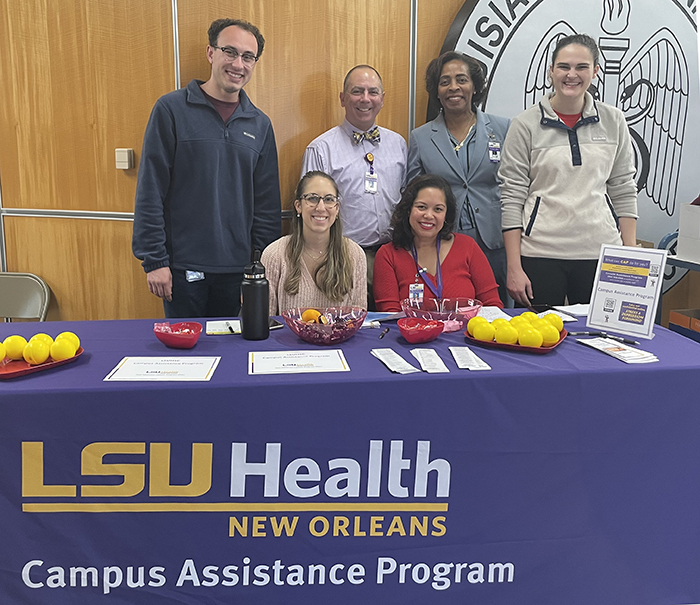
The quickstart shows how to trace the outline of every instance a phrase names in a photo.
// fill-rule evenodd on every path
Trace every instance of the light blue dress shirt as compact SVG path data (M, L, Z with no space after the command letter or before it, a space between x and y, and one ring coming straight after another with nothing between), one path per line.
M389 227L393 209L400 199L402 189L405 184L407 160L407 147L402 135L379 126L381 141L376 144L363 140L359 145L353 142L354 127L345 119L342 124L327 131L311 142L305 151L302 163L302 176L310 170L320 170L332 176L338 185L341 198L340 213L344 235L364 247L376 246L390 241ZM374 155L373 169L377 176L377 193L365 192L365 176L369 169L369 164L365 157L368 152Z

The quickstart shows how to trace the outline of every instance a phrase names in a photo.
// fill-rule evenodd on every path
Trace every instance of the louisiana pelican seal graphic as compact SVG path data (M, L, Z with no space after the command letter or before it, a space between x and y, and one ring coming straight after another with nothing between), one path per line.
M480 109L510 118L536 103L553 88L547 76L554 46L561 37L584 32L597 40L600 51L600 68L589 89L594 98L622 109L631 134L637 170L636 177L639 201L638 236L657 244L678 227L679 204L691 202L698 194L696 154L691 152L700 145L700 101L695 0L588 0L584 2L565 0L466 0L450 28L441 52L455 50L468 54L481 61L486 71L487 92ZM677 282L680 273L676 271L671 281Z

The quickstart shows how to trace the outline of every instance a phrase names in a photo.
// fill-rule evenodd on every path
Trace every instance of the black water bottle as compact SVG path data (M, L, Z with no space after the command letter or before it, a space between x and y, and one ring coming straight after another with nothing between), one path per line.
M241 295L242 299L241 316L241 328L243 338L249 340L263 340L269 338L269 283L265 276L265 268L260 261L261 251L255 250L253 262L245 267L243 279L241 283Z

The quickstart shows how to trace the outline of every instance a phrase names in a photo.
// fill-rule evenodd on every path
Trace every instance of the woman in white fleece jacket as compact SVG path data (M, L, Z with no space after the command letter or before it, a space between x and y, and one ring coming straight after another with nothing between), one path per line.
M566 298L570 304L589 302L601 243L636 246L637 195L634 159L628 127L621 110L594 99L587 91L599 68L599 52L595 41L584 33L560 38L553 53L549 74L554 91L513 120L505 140L499 175L501 181L502 225L508 265L507 287L516 304L563 304Z

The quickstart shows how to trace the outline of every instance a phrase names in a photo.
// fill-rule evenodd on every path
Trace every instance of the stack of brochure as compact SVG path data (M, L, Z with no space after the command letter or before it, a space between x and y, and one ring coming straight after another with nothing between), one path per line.
M586 345L616 358L626 363L649 363L658 361L658 358L653 354L609 338L598 337L587 339L576 339L578 343Z

